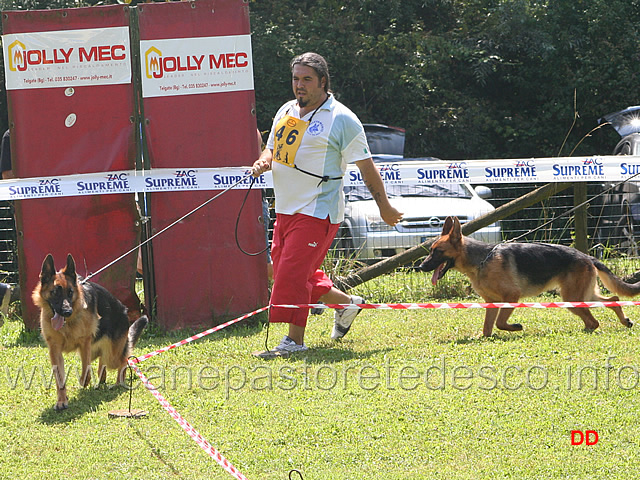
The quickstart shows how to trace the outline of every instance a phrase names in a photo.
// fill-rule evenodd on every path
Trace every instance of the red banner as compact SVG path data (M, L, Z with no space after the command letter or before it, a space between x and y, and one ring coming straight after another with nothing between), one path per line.
M150 193L146 207L154 234L216 194L198 188L197 168L251 165L259 153L256 120L248 4L242 0L199 0L195 2L144 3L132 8L121 5L61 10L3 12L3 35L14 173L20 177L42 177L41 182L56 183L56 176L82 173L105 172L104 183L123 181L111 172L135 169L137 137L141 134L149 152L143 158L146 167L171 169L181 191ZM246 256L238 247L235 234L236 220L246 191L231 191L153 240L153 264L156 298L147 300L160 324L168 328L214 324L267 303L266 255ZM60 267L69 252L74 255L80 274L91 274L129 250L135 250L140 233L139 218L133 193L72 197L44 198L16 201L20 276L25 324L36 327L38 313L30 300L45 254L52 253ZM94 277L134 311L140 307L135 288L136 252ZM236 238L245 250L256 253L266 245L260 190L250 191ZM136 98L142 98L142 128L137 123ZM55 185L40 185L50 193Z
M199 0L195 2L174 2L142 4L138 6L144 125L151 168L173 168L177 177L188 177L191 173L183 168L235 166L251 165L259 154L251 62L249 13L247 3L241 0ZM234 231L241 202L247 192L233 190L152 241L157 294L156 305L158 323L170 328L214 324L267 304L266 254L254 257L244 255L237 246ZM180 191L152 194L149 209L154 233L213 196L216 192ZM256 252L265 247L260 190L250 192L239 225L238 240L245 251Z
M13 170L18 177L35 177L134 169L135 164L134 92L130 80L115 77L116 72L125 72L132 59L128 45L128 10L120 6L38 11L3 11L3 29L5 44L10 38L10 62L7 80ZM57 268L64 266L68 252L73 254L80 274L93 273L137 244L140 227L133 193L82 197L51 198L16 201L20 281L24 322L31 329L38 325L38 312L31 300L31 292L37 284L43 260L48 253L53 253ZM92 279L108 288L132 310L140 308L135 292L136 256L132 255Z

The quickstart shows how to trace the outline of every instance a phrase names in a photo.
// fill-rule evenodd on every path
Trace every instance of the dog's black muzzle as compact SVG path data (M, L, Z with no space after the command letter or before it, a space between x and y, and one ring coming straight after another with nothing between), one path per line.
M431 254L425 258L423 262L420 264L419 269L425 272L429 272L434 270L444 263L447 263L446 269L443 274L454 265L454 260L447 257L443 255L437 250L431 252Z
M73 311L71 304L67 299L60 302L53 302L49 301L49 304L54 313L54 314L58 314L66 318L70 317L72 315Z
M455 260L444 256L437 251L433 251L421 264L418 268L422 271L427 272L435 271L432 277L432 284L435 285L437 281L444 277L448 270L454 267L455 263Z

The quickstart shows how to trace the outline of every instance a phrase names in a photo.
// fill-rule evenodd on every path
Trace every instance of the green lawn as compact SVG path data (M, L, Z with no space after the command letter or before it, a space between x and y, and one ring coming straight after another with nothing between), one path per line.
M639 477L640 424L635 403L640 383L639 329L625 329L607 309L594 310L602 328L597 333L584 333L581 320L562 309L518 309L513 316L526 330L516 333L498 332L490 339L480 338L483 310L364 310L343 342L331 342L332 310L311 318L306 339L310 350L295 358L263 361L249 354L263 347L266 332L259 323L232 327L142 362L141 369L182 416L250 480L287 480L290 469L302 470L305 480L482 479L627 479ZM0 327L0 441L4 448L0 460L0 479L147 479L151 478L232 479L168 415L158 402L136 379L131 406L150 412L144 420L109 419L109 410L128 408L129 392L122 387L80 389L72 371L80 367L75 355L66 355L70 378L70 408L62 413L52 411L55 399L46 347L34 334L24 333L17 319ZM152 328L144 335L135 352L139 355L168 345L195 332L166 334ZM400 293L364 285L358 291L374 302L411 301ZM435 301L427 276L415 274L400 278L401 284L423 292L422 301ZM598 432L598 444L571 446L571 430ZM271 326L270 343L273 347L284 333L284 325ZM640 319L639 307L626 307L631 319ZM110 372L108 382L112 386L116 375Z

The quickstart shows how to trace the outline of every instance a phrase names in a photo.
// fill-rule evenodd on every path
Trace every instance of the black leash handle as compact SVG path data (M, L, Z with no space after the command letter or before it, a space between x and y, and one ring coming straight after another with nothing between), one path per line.
M250 256L257 256L267 251L269 247L268 240L265 248L255 253L251 253L244 250L241 246L239 242L238 235L238 228L240 220L241 215L250 192L257 178L252 177L251 183L247 192L240 207L236 221L235 228L235 238L236 244L240 251L244 254ZM266 219L263 219L263 222L266 222ZM269 225L265 224L265 228Z

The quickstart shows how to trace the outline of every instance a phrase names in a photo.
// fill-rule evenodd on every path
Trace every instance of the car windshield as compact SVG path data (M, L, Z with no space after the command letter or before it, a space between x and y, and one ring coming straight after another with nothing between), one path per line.
M635 133L640 133L640 106L633 106L621 111L609 114L604 116L603 119L598 119L601 124L605 121L609 122L618 133L622 137Z
M471 192L462 184L435 184L413 185L397 185L391 184L385 186L388 197L434 197L457 198L472 198ZM372 196L366 186L353 186L351 187L345 187L345 194L348 201L372 200Z

